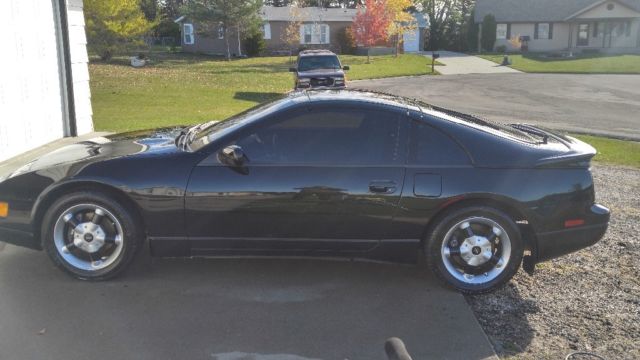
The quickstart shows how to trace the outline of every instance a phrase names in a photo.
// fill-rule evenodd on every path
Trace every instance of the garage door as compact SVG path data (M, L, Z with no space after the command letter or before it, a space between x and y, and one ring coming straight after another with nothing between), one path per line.
M420 49L419 44L420 40L419 37L419 29L415 29L407 32L403 34L404 50L406 52L418 52Z
M64 136L64 119L63 115L60 70L53 2L40 0L21 0L19 1L0 1L0 11L4 16L0 25L3 41L3 47L0 73L0 155L1 161Z

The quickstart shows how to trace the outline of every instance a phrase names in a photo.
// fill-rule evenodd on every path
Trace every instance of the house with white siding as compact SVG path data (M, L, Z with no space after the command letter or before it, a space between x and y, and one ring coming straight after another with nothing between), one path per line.
M528 40L528 51L537 52L554 52L559 51L617 53L640 53L640 0L477 0L475 11L475 22L479 24L481 33L483 20L486 15L493 15L497 23L495 47L504 46L508 49L514 50L509 39L520 36Z
M4 15L0 25L0 31L3 35L3 49L0 59L0 161L61 138L85 134L93 131L92 114L89 83L88 61L82 0L2 0L0 4L0 13Z

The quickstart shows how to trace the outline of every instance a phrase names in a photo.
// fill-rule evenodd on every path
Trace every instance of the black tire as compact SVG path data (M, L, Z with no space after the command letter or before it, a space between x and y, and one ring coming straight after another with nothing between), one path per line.
M510 280L518 270L523 258L524 246L521 234L517 225L507 214L495 208L482 206L471 206L471 207L456 209L448 212L437 222L425 239L424 248L428 267L441 281L465 294L478 294L490 292L502 286ZM471 218L481 218L488 219L498 224L507 233L510 244L509 258L506 265L495 277L480 283L470 283L461 280L457 277L465 277L465 274L454 276L445 264L445 255L443 255L443 244L448 233L457 231L457 224ZM483 281L482 275L477 275L479 279L470 281ZM476 275L470 277L475 278Z
M43 218L41 231L43 247L54 264L77 279L95 281L107 280L115 277L122 273L132 261L142 241L141 233L137 226L136 219L131 210L121 204L112 197L103 193L95 191L83 191L63 195L53 203L49 208ZM108 211L110 215L116 218L122 230L121 247L118 254L108 266L97 270L86 270L73 265L63 257L54 240L54 234L56 225L65 212L74 207L85 204L98 206Z

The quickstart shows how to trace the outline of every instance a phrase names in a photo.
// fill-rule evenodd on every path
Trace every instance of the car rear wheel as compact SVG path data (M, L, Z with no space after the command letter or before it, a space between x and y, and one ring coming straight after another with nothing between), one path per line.
M426 242L427 261L430 268L441 280L464 293L473 294L485 293L493 290L510 280L517 271L522 259L524 248L520 232L514 221L507 215L496 209L488 207L471 207L452 211L442 218L434 228Z
M43 220L43 245L49 256L56 265L77 278L85 280L103 280L111 278L121 273L132 260L140 242L133 217L128 209L109 197L97 192L79 192L64 196L52 205Z

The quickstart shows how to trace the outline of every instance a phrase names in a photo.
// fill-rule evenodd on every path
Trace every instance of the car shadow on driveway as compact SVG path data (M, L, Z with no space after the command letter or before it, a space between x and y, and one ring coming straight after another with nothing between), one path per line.
M190 359L233 358L266 359L272 357L303 359L384 359L383 342L392 335L402 338L415 359L443 358L452 359L479 359L494 358L494 352L463 297L458 293L442 287L422 267L358 262L302 259L154 259L143 254L122 277L108 282L92 283L74 280L55 268L43 253L8 246L0 255L0 358L100 359L105 358L168 359Z

